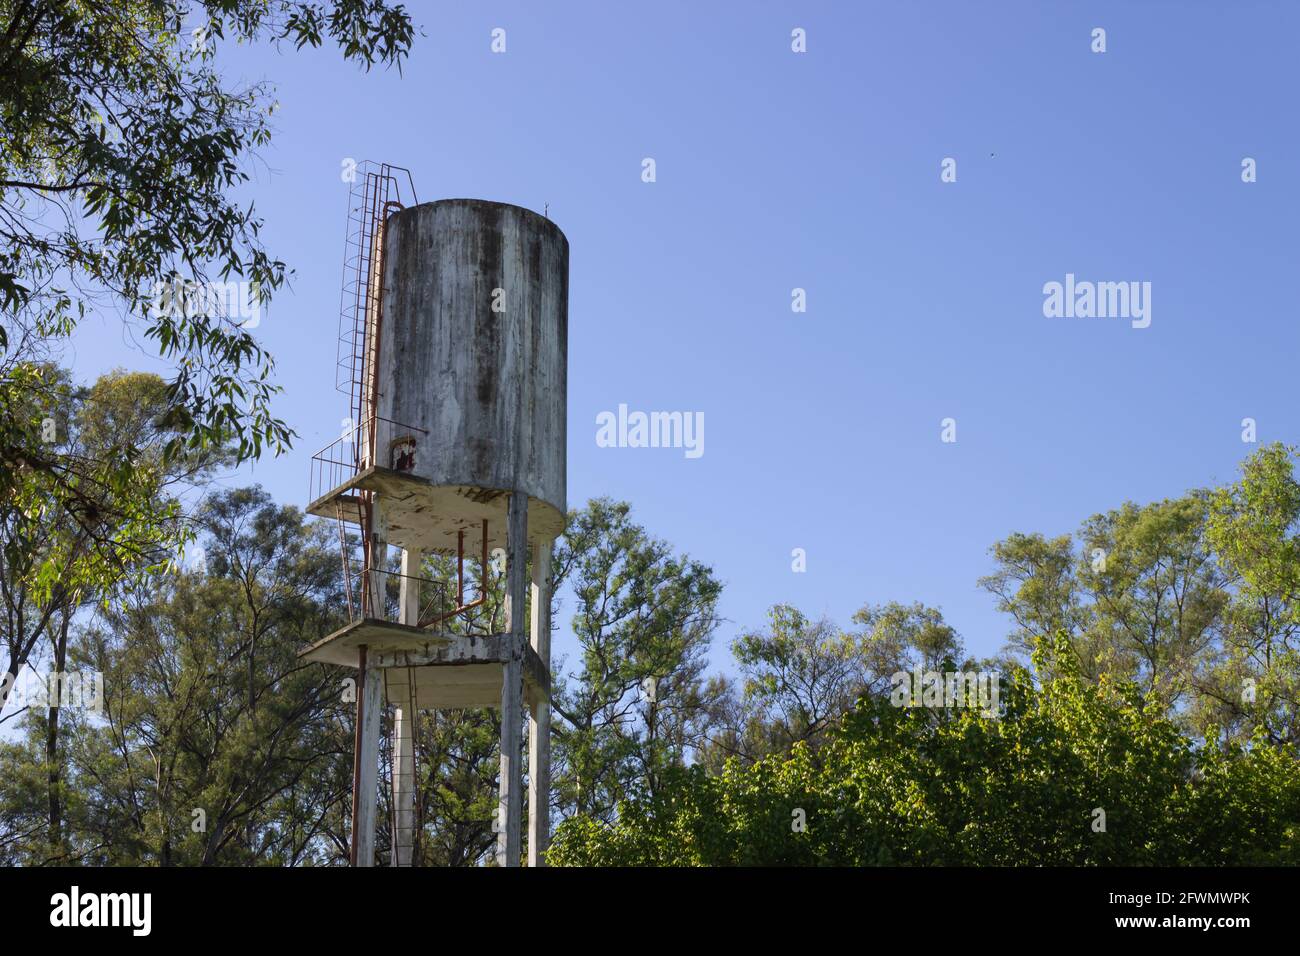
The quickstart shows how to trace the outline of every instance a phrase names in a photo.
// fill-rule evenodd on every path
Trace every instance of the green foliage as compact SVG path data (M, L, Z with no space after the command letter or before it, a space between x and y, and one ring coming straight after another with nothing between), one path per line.
M919 664L930 670L944 660L962 656L961 640L937 608L895 603L862 607L853 617L856 630L842 630L826 617L812 622L791 605L777 605L770 610L767 628L742 633L731 646L744 681L739 694L727 679L715 679L709 691L714 726L698 756L705 766L718 771L728 755L749 763L767 755L787 752L799 741L818 747L831 723L848 710L863 692L887 690L894 674Z
M1204 678L1205 700L1200 710L1204 723L1223 723L1230 729L1261 728L1271 740L1300 743L1300 485L1293 472L1296 450L1276 443L1262 448L1243 463L1241 481L1213 492L1206 534L1233 586L1222 624L1223 642Z
M571 624L581 650L576 672L559 678L552 693L556 799L563 810L606 815L627 795L656 789L659 777L702 741L710 705L704 674L708 644L717 623L716 604L722 588L709 567L680 554L632 521L628 505L598 498L570 516L567 530L555 549L555 586L567 584L577 601Z
M768 629L743 633L733 642L732 651L745 676L744 693L747 701L758 708L767 722L778 723L791 741L805 739L820 731L828 720L851 703L861 688L864 678L859 669L854 638L839 631L828 619L812 622L790 605L778 605L770 610Z
M155 574L170 562L174 544L187 538L178 497L182 488L204 477L221 456L192 452L167 458L162 449L176 433L162 422L167 405L165 383L153 374L116 372L102 377L92 388L75 387L66 374L48 365L19 366L7 382L0 383L0 431L34 444L28 454L0 472L0 613L8 624L0 633L6 673L18 675L59 624L85 604L107 599L121 581ZM0 712L8 700L8 686L0 694Z
M996 570L980 582L1016 622L1009 641L1012 651L1027 651L1038 635L1060 631L1069 635L1084 674L1095 681L1106 675L1134 682L1165 706L1190 733L1246 742L1260 729L1274 742L1300 743L1300 483L1294 476L1295 451L1279 444L1262 448L1243 462L1241 481L1215 490L1194 490L1178 498L1141 505L1130 503L1086 519L1076 537L1015 533L992 547Z
M37 604L48 604L56 593L96 592L111 586L129 570L147 568L158 563L165 543L179 536L178 509L164 497L165 486L185 464L178 461L176 470L164 466L160 449L173 433L158 423L165 409L164 384L154 375L116 373L103 378L91 389L74 388L65 374L50 366L24 365L13 369L8 380L0 383L0 439L25 452L0 468L0 519L4 571L11 586L25 588Z
M9 863L212 865L341 861L351 779L351 722L338 671L298 661L297 650L338 625L341 600L337 553L324 525L304 526L300 512L275 506L260 489L242 489L210 497L201 517L207 568L157 575L99 613L73 636L67 657L70 671L103 674L103 713L59 707L61 742L55 755L44 748L48 716L39 710L28 713L25 738L0 748L0 776L25 782L0 796L0 828L12 838L1 843ZM47 810L42 787L56 759L63 803L59 842L40 838Z
M1294 862L1300 852L1300 765L1292 752L1257 740L1251 747L1197 748L1133 682L1083 678L1068 637L1039 642L1034 665L1051 676L1038 685L1023 667L1008 676L1002 692L1003 714L993 719L968 710L941 717L923 709L895 708L879 695L865 695L816 753L800 743L789 756L773 756L747 767L733 760L719 776L695 768L677 770L651 798L624 802L612 824L580 816L561 825L548 859L554 865L1175 865ZM1098 809L1105 812L1105 830L1097 829Z
M80 554L55 545L45 557L13 551L25 536L10 538L9 572L23 574L26 587L48 595L56 580L71 588L114 584L127 561L104 560L114 547L128 553L161 529L148 515L148 486L155 478L125 445L89 470L43 438L39 424L59 385L46 368L84 317L97 312L113 314L141 333L176 370L164 393L168 457L230 449L239 462L286 448L293 432L271 413L273 361L237 319L217 309L160 306L158 290L170 282L208 289L209 278L243 281L264 307L286 280L288 269L262 246L256 208L237 199L255 150L269 142L274 104L266 84L234 88L214 67L222 40L318 45L326 35L357 65L401 64L414 34L408 14L380 0L333 0L323 3L288 0L126 0L105 4L65 0L0 0L0 496L35 527L57 519L82 522L103 547ZM120 517L118 529L104 535L84 512L88 496L110 503Z
M500 720L497 712L489 708L421 713L415 734L417 783L416 790L418 830L414 866L471 866L487 863L494 858L496 839L493 825L498 809L497 790L499 767ZM386 855L391 829L381 825L381 849ZM386 809L390 801L391 788L380 787ZM384 765L388 773L391 767L391 760Z
M764 628L742 632L733 645L742 680L706 675L720 586L710 569L646 533L625 505L598 498L573 514L556 550L551 578L566 597L578 652L574 667L555 661L553 814L562 820L548 861L566 865L1214 865L1300 863L1300 771L1295 752L1295 584L1300 578L1300 497L1291 450L1274 445L1247 459L1240 483L1147 506L1129 505L1089 518L1077 540L1017 534L996 546L997 571L984 582L1016 620L1012 643L1032 652L1029 661L973 662L937 608L896 603L863 607L847 630L778 604ZM149 583L120 589L68 636L78 605L69 599L35 606L38 626L23 625L27 647L47 637L59 662L105 674L105 717L87 717L65 708L24 715L21 738L0 745L0 859L8 863L339 864L347 860L353 708L342 696L339 670L299 663L297 649L336 627L342 604L339 560L326 530L250 488L209 497L198 514L207 571L158 574L157 541L141 551ZM487 709L422 715L416 723L419 865L479 865L492 859L500 718ZM105 460L127 446L160 520L167 520L168 484L206 469L208 457L166 458L166 387L154 377L110 376L86 392L50 372L47 409L58 410L72 445ZM891 675L913 669L1002 670L999 712L891 705ZM479 569L470 594L486 589L483 606L444 625L474 635L500 631L503 600L501 575ZM446 556L428 557L423 572L434 581L421 606L448 607L456 568ZM387 852L388 758L381 759L379 856ZM0 578L20 617L30 593ZM50 519L47 549L78 528ZM192 829L193 810L205 810L207 830Z

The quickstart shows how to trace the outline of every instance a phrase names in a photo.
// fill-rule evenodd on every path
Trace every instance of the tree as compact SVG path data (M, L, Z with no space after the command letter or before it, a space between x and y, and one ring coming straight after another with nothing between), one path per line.
M1087 518L1077 536L1049 539L1037 534L1016 534L992 547L997 570L979 583L998 598L998 607L1011 615L1016 624L1008 645L1020 653L1043 635L1066 632L1076 648L1082 672L1094 680L1108 674L1135 682L1167 707L1185 706L1197 694L1195 676L1214 654L1221 635L1222 615L1228 600L1224 574L1206 537L1210 493L1197 490L1178 498L1144 505L1131 504Z
M704 765L717 772L729 756L748 764L768 755L789 753L794 744L803 742L816 749L829 729L865 693L883 693L889 689L893 674L921 665L926 670L940 669L944 662L962 659L962 641L937 609L918 604L891 603L860 608L853 617L857 631L843 631L827 618L811 621L790 604L771 607L767 629L742 633L731 646L744 681L739 691L726 678L714 678L710 698L716 701L710 743L702 755Z
M992 548L997 570L980 581L1015 622L1008 647L1021 652L1041 634L1067 632L1078 651L1082 672L1095 681L1108 674L1133 680L1193 731L1246 743L1261 728L1273 742L1300 742L1300 661L1297 635L1300 622L1300 483L1294 478L1295 451L1277 443L1259 450L1243 463L1240 481L1214 490L1193 490L1178 498L1143 505L1129 504L1088 518L1076 537L1014 534Z
M9 405L3 423L28 422L44 441L41 458L57 476L23 458L9 475L14 480L0 491L0 576L9 613L10 673L16 674L33 648L36 635L23 627L24 607L40 607L43 618L89 594L101 592L130 570L140 571L166 559L165 544L181 535L179 504L168 494L174 486L195 476L214 460L213 455L180 455L164 463L163 447L176 433L163 422L166 406L163 381L152 375L116 373L101 378L92 389L78 388L57 368L25 368L31 382L40 382L20 409ZM61 506L55 506L55 485L61 486Z
M956 631L946 623L939 609L927 607L917 602L909 606L891 602L883 605L865 606L855 613L853 620L863 629L858 638L866 680L872 690L882 690L894 673L919 665L926 670L937 670L947 661L960 661L964 653L962 642Z
M494 860L497 837L492 825L497 813L497 786L499 774L500 713L490 709L467 709L420 713L415 735L416 757L416 816L418 833L414 866L474 866ZM384 826L381 848L388 853L389 827ZM387 802L392 790L383 788L387 812L392 812ZM385 762L386 773L391 774L391 759Z
M45 365L88 313L115 310L175 364L175 375L167 387L169 451L232 448L239 462L287 446L292 432L270 411L272 361L244 326L245 319L212 302L212 278L234 283L262 309L287 279L286 266L261 246L256 208L235 200L255 150L269 142L272 103L268 86L233 87L215 70L216 51L224 39L318 46L327 34L347 59L363 66L401 64L414 32L404 8L376 0L333 0L324 4L291 0L145 0L92 4L63 0L0 0L0 497L30 518L54 509L74 520L83 512L88 485L102 491L145 538L175 530L169 523L149 525L147 488L138 487L131 457L91 462L65 459L43 434L42 417L32 416L60 385ZM60 567L61 552L35 562L9 555L11 568L22 566L29 587L49 589L55 579L109 583L124 567L109 550L94 549L72 556L72 568Z
M855 640L840 631L826 618L811 623L796 608L780 604L769 611L769 630L743 633L733 642L732 651L744 674L744 697L759 719L775 729L784 746L818 735L832 718L848 709L867 683Z
M569 587L576 603L571 625L580 646L579 668L571 674L556 673L552 695L555 770L553 776L556 803L564 812L611 814L617 801L629 793L654 790L662 773L704 742L709 709L703 677L709 640L718 623L716 607L721 588L710 568L683 555L675 555L667 543L652 538L630 519L629 505L598 498L573 515L555 553L555 584Z
M338 839L351 783L351 716L341 675L320 665L302 663L296 655L301 646L338 626L343 606L336 548L322 523L305 524L297 509L276 507L260 489L242 489L211 496L201 513L206 568L154 575L149 584L131 589L75 632L68 653L73 670L103 675L102 713L70 710L63 721L66 811L62 854L51 858L43 846L15 836L39 829L39 790L29 787L7 792L0 811L12 861L139 865L336 862L346 859L346 842ZM0 772L22 781L39 776L47 717L35 711L29 715L26 740L0 750Z
M997 597L997 609L1013 617L1015 628L1007 641L1011 650L1027 657L1040 636L1063 631L1076 638L1083 625L1082 595L1076 580L1076 558L1072 536L1064 535L1050 539L1039 533L1016 533L993 545L990 551L996 566L994 573L980 579L979 585Z
M0 497L0 608L4 612L3 643L7 665L0 689L0 709L6 721L23 711L8 706L11 688L29 666L47 659L52 674L64 674L67 661L69 626L78 610L110 595L116 577L163 567L172 559L165 543L182 535L183 516L178 496L204 478L223 456L209 451L187 451L167 458L163 450L176 431L163 423L167 406L163 379L150 374L117 372L101 377L91 389L74 387L67 373L41 368L51 385L39 393L40 403L23 411L24 417L39 420L51 459L64 468L73 508L29 507L40 496L43 474L34 470L25 488L36 494ZM50 854L62 853L63 763L59 750L60 700L51 700L45 727ZM103 574L85 573L96 566L105 570Z
M1230 580L1231 598L1225 613L1222 645L1212 664L1198 673L1198 722L1216 725L1235 736L1243 736L1260 727L1274 742L1300 743L1300 484L1294 476L1295 449L1274 443L1257 451L1242 464L1240 482L1214 490L1206 534Z
M1000 718L963 710L941 720L925 710L893 707L883 695L867 693L833 730L815 757L805 744L748 766L732 760L718 776L696 767L674 771L657 792L623 802L613 822L580 815L559 826L548 860L555 865L1238 865L1300 861L1300 764L1293 751L1257 739L1252 747L1197 748L1138 684L1109 677L1094 682L1081 674L1074 646L1064 634L1041 640L1033 656L1040 682L1023 666L1009 675Z
M1091 613L1081 637L1097 666L1135 681L1149 694L1171 707L1183 701L1192 689L1192 674L1217 639L1220 615L1226 601L1222 573L1205 538L1208 494L1195 490L1178 499L1138 506L1131 503L1086 521L1079 537L1086 553L1099 555L1098 560L1079 563L1078 579L1091 599Z

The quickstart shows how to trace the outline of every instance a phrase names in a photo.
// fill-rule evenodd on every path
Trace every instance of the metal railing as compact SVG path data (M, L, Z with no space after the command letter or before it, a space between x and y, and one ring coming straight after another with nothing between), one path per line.
M384 231L390 214L403 208L405 197L398 173L405 174L410 201L418 203L411 173L402 167L366 161L356 165L349 192L336 364L336 387L349 396L351 428L312 456L309 480L309 501L316 502L374 464L396 465L388 460L395 440L429 434L426 429L389 420L374 413L379 392L379 347L382 323ZM358 488L353 494L335 499L347 599L353 621L366 616L396 619L386 606L402 589L391 585L407 576L375 567L383 557L372 553L376 543L370 535L375 492ZM354 562L356 543L347 534L347 523L359 526L360 560ZM421 604L416 618L421 621L438 613ZM418 578L417 596L427 583L446 591L430 579ZM414 454L428 453L416 446ZM458 608L464 593L458 593ZM413 467L413 458L404 467Z
M417 586L418 622L435 619L452 609L448 587L442 582L421 576L404 574L390 570L355 568L345 571L345 584L350 622L355 623L365 618L376 618L389 621L400 621L400 602L401 588L404 582L413 581ZM371 603L370 594L375 578L379 581L376 600Z
M311 457L308 502L313 502L347 482L375 462L376 456L371 448L382 449L392 441L413 433L428 435L428 429L373 415L323 448Z

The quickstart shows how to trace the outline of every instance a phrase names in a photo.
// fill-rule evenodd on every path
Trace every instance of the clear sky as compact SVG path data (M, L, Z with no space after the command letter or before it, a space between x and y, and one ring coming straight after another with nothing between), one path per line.
M1013 531L1071 532L1090 513L1231 479L1245 454L1240 420L1256 418L1260 441L1297 439L1295 365L1300 4L1276 2L729 2L579 3L409 3L422 32L403 72L360 74L333 51L235 49L221 59L230 76L276 84L278 133L248 193L266 220L265 243L297 271L255 332L278 359L279 413L301 434L295 451L229 478L262 482L280 501L305 505L310 454L336 436L347 404L333 386L346 190L340 167L346 158L383 160L412 169L420 200L471 196L548 209L571 243L568 450L570 507L600 494L628 500L647 529L712 566L725 584L717 660L737 630L760 625L769 604L784 601L843 622L864 602L920 600L940 607L975 653L995 652L1009 628L975 580L992 569L987 548ZM705 413L705 453L596 447L596 414L619 407ZM1151 282L1151 327L1135 330L1127 319L1045 318L1043 286L1070 273L1082 280ZM156 368L106 319L77 333L75 368L86 377L117 365ZM791 549L806 549L807 573L791 572ZM1256 159L1258 182L1242 183L1242 158ZM957 442L941 442L941 419L956 419ZM807 313L791 312L793 288L806 289ZM491 30L506 30L506 53L491 53ZM792 29L806 30L807 53L791 52ZM957 182L940 182L945 157L957 160ZM1093 28L1106 29L1106 53L1091 52ZM656 160L657 182L642 182L643 158Z

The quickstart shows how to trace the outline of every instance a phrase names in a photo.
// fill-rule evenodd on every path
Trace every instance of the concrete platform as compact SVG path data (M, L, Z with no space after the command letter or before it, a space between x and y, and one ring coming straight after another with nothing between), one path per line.
M372 660L379 654L407 651L417 653L435 647L445 646L453 640L453 636L436 634L420 628L389 621L367 618L341 628L299 652L299 657L308 660L355 668L359 667L359 647L368 646L368 654Z
M504 663L514 657L521 660L525 699L532 705L550 694L550 673L524 636L504 634L486 636L438 634L394 622L366 619L335 632L298 653L302 659L355 668L359 666L359 647L366 644L368 666L384 669L385 698L389 701L404 699L407 687L414 687L418 709L454 709L484 707L500 708Z
M378 466L371 466L312 502L306 509L309 514L332 519L337 518L341 503L344 521L357 523L359 515L359 490L379 493L385 525L385 537L388 544L401 549L447 554L456 553L458 532L465 530L465 554L472 557L482 553L482 519L488 519L488 549L505 548L508 492L494 489L434 485L423 477ZM530 496L528 514L528 536L530 540L553 540L562 533L565 517L554 506Z

